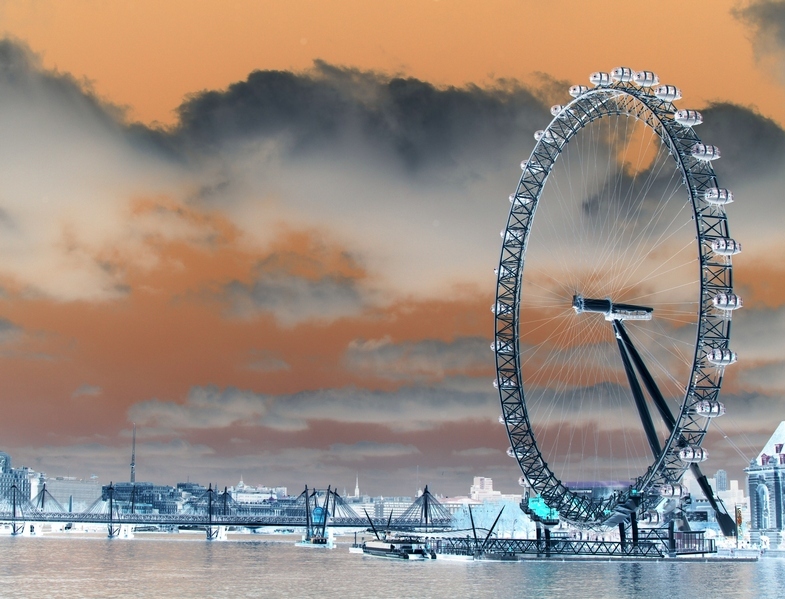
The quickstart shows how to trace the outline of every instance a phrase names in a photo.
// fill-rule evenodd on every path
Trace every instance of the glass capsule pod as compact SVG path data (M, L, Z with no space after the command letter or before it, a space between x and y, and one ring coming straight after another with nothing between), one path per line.
M498 277L503 279L513 277L515 276L515 271L511 268L504 266L494 268L494 272Z
M542 164L536 161L521 161L521 170L527 170L527 169L531 172L542 172L546 169Z
M699 402L694 406L695 414L702 417L711 418L718 417L724 415L726 411L724 404L717 401L704 400Z
M702 198L710 204L717 206L723 206L732 202L733 202L733 192L723 187L712 187L711 189L707 189Z
M496 353L507 354L513 354L513 348L511 344L506 342L499 341L495 341L490 344L490 349Z
M688 446L680 449L678 456L681 461L690 464L703 462L708 459L708 453L704 448L697 446Z
M699 143L694 145L691 149L691 155L696 159L707 162L719 159L721 155L719 148L716 146Z
M552 142L556 140L553 134L550 130L539 130L534 133L534 140L539 141Z
M522 477L519 477L518 482L519 486L523 487L525 488L529 486L527 481L525 477L524 476L520 476Z
M525 456L525 452L521 450L516 451L511 447L509 447L506 452L508 456L514 458L519 459Z
M522 243L525 236L525 229L519 228L514 228L504 231L500 231L501 235L505 242L514 245Z
M656 88L654 92L655 97L661 100L668 102L672 102L681 99L682 95L680 90L676 87L671 85L664 85Z
M500 389L498 388L505 389L513 389L517 387L514 382L511 378L503 377L502 376L501 380L495 378L492 383L495 388Z
M695 110L679 110L674 114L674 119L680 124L687 127L692 127L700 124L704 121L701 113Z
M704 194L704 198L707 203L714 205L725 205L733 202L733 194L730 190L723 188L709 188Z
M553 116L557 116L564 110L564 106L559 104L558 104L551 106L550 111Z
M742 248L740 243L731 238L716 238L712 240L711 249L716 254L724 256L731 256L740 253Z
M518 206L530 204L534 199L526 195L520 194L510 194L509 199L510 203Z
M512 306L501 302L497 302L496 304L492 305L491 310L494 314L499 315L507 314L512 311Z
M572 97L576 98L589 90L588 86L580 85L574 85L569 88L569 93Z
M629 82L633 80L634 74L633 69L626 67L617 67L611 70L610 76L614 81Z
M658 492L661 497L672 498L678 498L686 496L689 493L686 487L680 484L665 484L658 487ZM691 449L689 448L683 448L686 449Z
M726 311L735 310L743 307L743 302L741 297L732 293L719 293L712 299L712 303L715 308Z
M611 78L609 73L603 72L594 72L589 76L589 81L596 86L603 86L611 84Z
M507 419L507 423L510 425L515 426L519 425L523 421L521 417L513 414L510 414Z
M712 364L716 366L725 366L730 365L736 362L738 358L737 354L728 348L715 348L707 353L707 360Z
M509 424L514 426L521 423L521 418L513 414L509 415L506 420L503 414L500 414L498 419L500 424L504 425Z
M650 71L639 71L634 74L633 79L634 83L642 87L651 87L659 83L659 77L654 73Z

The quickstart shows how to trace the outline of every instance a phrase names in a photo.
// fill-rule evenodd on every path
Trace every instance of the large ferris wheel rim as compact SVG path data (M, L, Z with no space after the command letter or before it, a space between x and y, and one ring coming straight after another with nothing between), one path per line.
M700 447L708 428L708 419L697 416L694 407L701 401L717 401L724 370L708 362L707 353L713 349L727 350L730 332L730 318L712 313L712 297L719 292L732 293L732 265L729 258L712 260L711 243L716 238L730 239L724 210L707 203L701 194L718 187L716 176L708 159L696 157L696 147L713 152L717 149L703 144L691 127L680 124L674 118L675 108L670 98L662 99L652 94L650 88L623 81L609 82L591 89L583 88L568 105L554 107L554 117L546 129L538 133L538 139L528 161L522 164L523 171L514 195L503 237L496 289L494 346L500 401L512 452L529 484L568 521L600 523L608 519L611 503L589 500L570 491L549 468L540 451L529 418L521 374L519 316L525 256L534 215L551 169L570 140L591 122L604 117L631 116L640 120L657 135L667 147L683 177L696 226L696 241L700 272L699 310L695 345L689 377L674 427L662 450L648 469L635 481L634 490L640 494L639 501L656 485L677 483L689 465L681 461L674 450L685 446Z

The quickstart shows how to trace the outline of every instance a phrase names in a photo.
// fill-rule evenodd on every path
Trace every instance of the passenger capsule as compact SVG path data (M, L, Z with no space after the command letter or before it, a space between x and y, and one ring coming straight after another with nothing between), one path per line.
M715 308L726 311L731 311L743 307L743 302L741 297L732 293L719 293L712 299L712 303Z
M553 116L557 116L564 110L564 106L559 104L558 104L551 106L550 111Z
M572 97L576 98L589 90L588 86L580 85L574 85L569 88L569 93Z
M519 486L524 487L524 488L529 486L527 481L525 477L524 476L520 476L522 477L519 477L518 482Z
M591 83L597 86L605 86L611 84L611 79L609 74L605 72L596 72L591 74L589 79Z
M691 155L697 159L706 162L719 159L721 155L719 148L716 146L699 143L694 145L691 149Z
M680 484L663 484L658 488L658 492L661 497L673 498L677 498L685 496L689 493L686 487Z
M534 139L537 141L554 142L555 138L553 134L550 130L539 130L534 133Z
M692 127L701 124L703 120L701 113L695 110L680 110L675 113L674 118L678 124L688 127Z
M712 418L724 415L726 411L724 404L717 401L710 401L706 400L698 403L694 408L696 415L708 418Z
M510 194L509 199L510 203L519 206L529 204L533 201L533 198L525 194Z
M512 414L508 416L506 421L508 425L517 426L523 421L521 417L513 414Z
M656 88L654 94L658 99L668 102L672 102L678 100L682 98L681 91L677 87L670 85L664 85Z
M525 229L519 228L513 228L505 231L501 231L500 233L505 243L508 243L512 245L518 245L524 241L525 237Z
M522 170L528 170L533 173L544 172L545 168L540 162L534 161L526 161L521 163Z
M521 417L511 414L505 419L504 415L500 414L498 419L500 424L505 424L516 425L521 422Z
M732 238L714 238L711 245L713 253L724 256L731 256L741 252L741 244Z
M650 71L640 71L635 73L633 77L633 81L638 85L642 87L651 87L659 83L659 77L654 73Z
M682 448L679 452L679 459L683 462L692 464L693 463L700 463L708 459L708 452L700 446L689 446Z
M610 76L614 81L629 82L633 80L634 74L631 68L625 67L616 67L611 71Z
M521 449L517 451L513 450L513 448L509 447L506 452L508 456L514 458L519 459L523 458L526 454L526 452Z
M723 188L710 188L704 193L704 198L707 203L715 205L725 205L733 202L733 194L730 190Z
M496 388L508 389L512 389L516 388L515 383L510 378L502 377L500 382L498 379L494 379L492 384Z
M727 348L715 348L707 353L707 360L713 365L722 367L730 365L737 361L737 354L729 349Z
M498 277L502 279L513 277L515 276L516 272L515 270L505 266L502 266L494 269L494 273Z
M497 353L504 354L513 354L513 346L509 343L499 341L495 341L490 344L491 350Z
M512 311L512 306L505 304L501 302L497 302L496 304L492 305L491 310L493 314L500 315L506 314Z

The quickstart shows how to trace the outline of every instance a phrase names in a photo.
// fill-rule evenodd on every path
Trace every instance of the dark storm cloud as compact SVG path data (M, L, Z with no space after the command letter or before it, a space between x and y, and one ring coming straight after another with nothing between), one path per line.
M341 68L318 62L308 73L273 71L255 71L244 81L233 84L224 91L209 91L191 96L179 107L180 124L172 134L188 146L214 149L243 140L278 137L295 154L336 150L334 144L360 139L389 153L411 169L434 164L459 166L461 157L476 154L478 148L491 152L490 160L507 149L514 140L526 140L525 146L531 146L531 132L548 119L546 107L528 90L514 84L485 89L474 86L441 88L413 78L389 77L375 73Z
M745 7L732 9L732 14L746 24L754 28L756 34L755 43L759 51L770 51L776 48L781 50L785 48L785 2L776 0L757 0Z
M45 96L56 98L59 103L72 110L77 111L110 128L117 126L117 120L123 115L118 108L101 102L89 89L86 82L79 82L70 75L53 72L44 72L37 57L24 43L6 38L0 40L0 85L6 92L10 90L29 91L34 87L41 87Z
M753 108L725 102L716 102L701 110L705 121L695 130L704 143L719 146L723 158L713 164L724 185L731 186L764 177L778 176L785 159L785 131L773 120L762 115ZM597 211L603 198L617 198L622 202L621 209L628 214L634 213L630 206L637 205L639 190L635 186L646 185L646 197L655 203L677 191L681 182L665 159L664 169L662 154L649 168L633 176L625 170L607 180L599 190L585 201L585 208L588 213Z
M699 135L704 143L718 146L722 154L721 160L715 165L715 169L722 178L730 183L741 182L767 175L774 175L781 169L785 155L785 131L774 121L762 115L753 109L729 103L714 103L702 111L705 120L698 130Z

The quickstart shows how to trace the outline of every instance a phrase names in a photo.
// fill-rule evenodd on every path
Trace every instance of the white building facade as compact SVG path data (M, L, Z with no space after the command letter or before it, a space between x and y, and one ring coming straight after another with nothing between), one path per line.
M785 495L783 488L783 477L785 477L785 422L781 422L777 429L759 454L745 471L748 476L748 491L750 507L750 539L752 543L775 548L785 548L785 524L783 517L785 510Z

